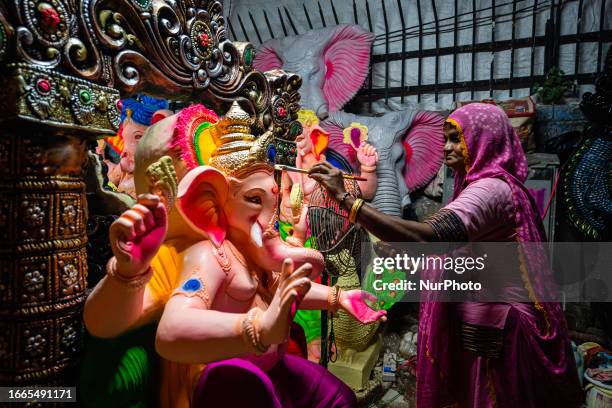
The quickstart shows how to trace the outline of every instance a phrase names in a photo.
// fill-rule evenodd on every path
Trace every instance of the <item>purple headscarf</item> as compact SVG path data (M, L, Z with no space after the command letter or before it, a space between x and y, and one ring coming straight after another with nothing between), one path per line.
M517 254L520 260L522 277L536 313L518 313L520 335L525 341L527 355L520 356L527 363L517 364L515 373L506 373L507 377L517 376L526 381L533 379L541 382L540 394L527 396L536 407L545 397L547 406L574 406L580 399L580 392L564 316L559 303L546 301L554 298L554 287L552 274L548 266L542 262L543 244L537 244L546 240L545 232L534 202L524 183L528 174L527 161L519 140L504 111L495 105L479 103L472 103L464 106L452 113L447 120L456 126L459 133L466 162L466 173L455 174L454 201L470 183L486 178L498 178L504 180L510 187L514 204L513 215L520 250ZM448 376L455 370L457 336L452 304L437 302L435 294L426 293L422 295L420 310L417 377L418 407L436 407L457 401L453 395L456 391L457 379ZM505 396L509 398L517 390L505 389ZM495 388L504 389L504 384L501 380ZM516 310L521 310L521 305L517 305ZM502 407L505 401L498 401Z

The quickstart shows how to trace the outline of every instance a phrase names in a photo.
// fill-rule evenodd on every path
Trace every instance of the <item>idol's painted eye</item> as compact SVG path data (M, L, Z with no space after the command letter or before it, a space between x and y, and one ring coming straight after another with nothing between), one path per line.
M263 204L262 203L261 197L257 196L245 196L246 201L259 205Z

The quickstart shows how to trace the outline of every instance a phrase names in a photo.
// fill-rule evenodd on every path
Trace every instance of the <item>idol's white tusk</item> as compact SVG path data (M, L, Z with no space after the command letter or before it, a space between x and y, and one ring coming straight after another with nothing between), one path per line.
M251 237L258 247L262 247L263 245L262 231L261 227L258 222L254 222L252 226L251 231Z

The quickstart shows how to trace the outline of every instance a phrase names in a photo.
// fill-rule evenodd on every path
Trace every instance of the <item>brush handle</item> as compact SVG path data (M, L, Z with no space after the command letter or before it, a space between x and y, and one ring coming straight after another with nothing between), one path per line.
M363 177L356 176L345 174L343 174L343 178L345 179L361 181L367 181L367 179Z
M281 171L283 170L305 174L309 174L309 171L305 169L302 169L294 167L282 165L283 166L276 166L276 169ZM343 178L345 179L361 181L367 181L367 179L363 177L356 176L343 173Z

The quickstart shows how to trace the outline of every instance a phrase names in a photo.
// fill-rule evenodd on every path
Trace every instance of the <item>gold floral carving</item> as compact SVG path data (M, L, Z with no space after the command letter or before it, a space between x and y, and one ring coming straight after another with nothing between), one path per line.
M169 156L163 156L157 161L151 164L146 170L146 174L150 184L150 191L155 194L165 195L167 200L167 207L171 208L176 198L178 191L178 181L172 158Z

